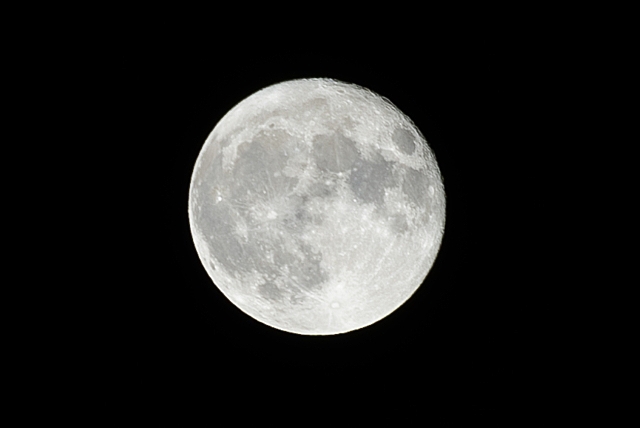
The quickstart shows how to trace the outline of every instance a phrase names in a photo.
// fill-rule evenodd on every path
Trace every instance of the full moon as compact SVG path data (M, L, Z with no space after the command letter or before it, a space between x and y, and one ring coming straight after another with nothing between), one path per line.
M330 79L316 78L287 81L267 87L251 95L232 108L217 124L206 140L197 159L190 182L188 209L191 232L198 256L212 281L231 302L247 315L273 328L302 335L329 335L350 332L376 323L400 307L420 286L433 265L443 236L445 219L445 194L441 174L434 155L422 134L409 118L388 100L363 87Z

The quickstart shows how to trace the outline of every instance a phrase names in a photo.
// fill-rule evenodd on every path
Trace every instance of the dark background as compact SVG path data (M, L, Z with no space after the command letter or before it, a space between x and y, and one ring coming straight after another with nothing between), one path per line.
M240 419L257 416L266 420L293 417L304 408L309 421L349 414L363 418L402 417L417 423L425 421L491 420L517 410L524 417L554 404L536 392L545 386L554 357L547 335L552 288L538 273L546 258L540 248L550 240L535 219L544 216L544 192L535 182L539 156L531 149L536 141L536 121L542 120L539 104L544 84L535 76L532 46L477 27L465 32L456 27L431 32L411 21L390 36L377 24L348 32L338 19L319 30L322 36L311 36L305 25L275 29L259 28L250 33L185 29L162 24L149 31L134 32L101 42L91 94L101 105L92 115L106 143L94 155L107 172L100 181L104 203L100 204L109 257L99 261L105 274L102 301L108 303L97 355L105 360L99 371L105 375L100 403L107 415L130 413L157 416L170 409L206 409L216 416L230 411ZM440 253L424 284L402 307L376 324L351 333L325 337L300 336L273 329L243 314L217 290L201 265L191 239L187 214L189 180L196 158L208 134L230 108L257 90L281 81L306 77L330 77L363 86L389 99L415 122L433 149L442 172L447 196L446 227Z

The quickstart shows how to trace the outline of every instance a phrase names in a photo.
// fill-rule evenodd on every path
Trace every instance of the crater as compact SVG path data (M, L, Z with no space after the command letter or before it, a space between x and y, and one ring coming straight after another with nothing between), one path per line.
M413 135L408 130L401 128L396 128L392 135L392 139L395 143L399 150L404 153L409 155L414 153L416 145L415 144Z

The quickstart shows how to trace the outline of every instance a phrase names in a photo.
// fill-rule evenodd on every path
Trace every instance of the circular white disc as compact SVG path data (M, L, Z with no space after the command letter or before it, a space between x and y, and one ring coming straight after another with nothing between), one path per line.
M246 98L224 116L208 137L199 155L192 176L189 197L189 220L196 249L205 269L222 293L242 311L259 321L275 328L299 334L322 335L342 333L365 327L385 317L405 302L421 284L433 264L443 235L445 219L445 195L441 175L434 156L421 133L409 119L387 100L362 87L329 79L300 79L270 86Z

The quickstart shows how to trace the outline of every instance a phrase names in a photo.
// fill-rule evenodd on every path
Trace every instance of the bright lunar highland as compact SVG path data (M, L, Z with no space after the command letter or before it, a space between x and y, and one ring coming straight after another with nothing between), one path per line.
M206 140L197 159L190 184L188 213L192 235L198 255L210 277L223 294L242 311L266 325L289 332L307 335L328 335L348 332L373 324L393 312L413 294L428 274L439 250L445 224L445 194L441 175L435 158L424 137L411 120L388 100L362 87L330 79L303 79L283 82L258 91L235 106L220 120Z

